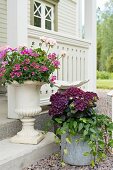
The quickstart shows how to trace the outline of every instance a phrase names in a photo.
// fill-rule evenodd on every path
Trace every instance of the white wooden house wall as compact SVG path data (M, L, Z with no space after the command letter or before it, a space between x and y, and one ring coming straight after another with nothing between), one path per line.
M44 35L53 38L57 40L58 44L55 51L59 53L63 50L67 52L67 57L61 61L61 69L56 74L58 75L58 79L62 80L73 81L79 80L90 79L90 82L88 86L88 90L95 90L96 81L96 49L95 41L96 35L96 4L95 0L85 0L86 4L85 5L86 12L85 10L86 37L88 41L80 39L80 25L81 27L80 12L81 7L80 0L59 0L58 7L58 32L40 29L30 25L30 0L0 0L0 45L8 43L12 46L25 45L29 45L30 47L32 41L39 42L39 37ZM16 118L14 111L15 106L14 105L14 93L15 95L14 89L10 89L8 94L9 108L9 118ZM47 86L42 88L41 97L42 104L48 102L49 97L53 91ZM8 26L7 23L7 16L8 18ZM8 16L6 15L8 10ZM90 15L88 14L90 10ZM8 6L7 4L8 1ZM13 108L12 106L13 103Z
M78 18L79 10L79 1L77 0L76 1L70 0L61 0L58 4L58 32L64 33L66 34L73 35L75 37L79 37L79 16ZM7 0L0 0L0 45L7 44ZM31 6L30 0L28 0L28 25L30 25L30 13L31 15L30 8L30 4ZM12 9L13 11L13 6Z
M0 0L0 45L7 44L7 0Z
M78 8L79 10L78 5L80 4L76 1L80 1L78 0L75 1L71 0L60 0L58 3L58 9L57 13L58 21L58 32L66 34L73 35L74 37L78 37L79 33L78 31L79 31L78 25L79 25L78 21L79 17L78 16L79 13ZM30 25L30 8L31 2L32 1L28 0L28 25Z

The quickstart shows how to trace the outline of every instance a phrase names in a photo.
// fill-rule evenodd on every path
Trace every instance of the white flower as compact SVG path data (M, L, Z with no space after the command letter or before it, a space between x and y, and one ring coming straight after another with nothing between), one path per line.
M47 38L48 37L43 36L39 38L41 39L40 40L43 42L45 42Z
M66 51L61 51L61 56L64 57L66 56Z
M45 42L47 45L53 46L57 44L56 40L51 38L47 38Z

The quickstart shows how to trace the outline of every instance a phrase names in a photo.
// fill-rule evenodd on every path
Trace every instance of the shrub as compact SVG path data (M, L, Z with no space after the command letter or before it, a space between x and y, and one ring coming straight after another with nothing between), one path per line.
M112 72L113 72L113 50L112 52L108 58L107 61L106 68L107 66L107 71Z
M97 79L111 79L111 73L104 71L97 71Z

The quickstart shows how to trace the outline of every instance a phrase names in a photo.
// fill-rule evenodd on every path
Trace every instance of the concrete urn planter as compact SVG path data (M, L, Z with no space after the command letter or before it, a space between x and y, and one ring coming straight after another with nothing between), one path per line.
M16 103L15 112L19 115L20 119L22 122L22 129L21 131L17 133L17 135L11 138L11 142L18 143L35 144L39 143L44 137L44 135L40 132L39 131L34 129L34 124L35 118L33 117L39 114L40 114L41 110L42 110L40 106L40 89L43 83L40 82L26 81L25 80L24 84L19 84L16 82L15 82L11 85L15 86L16 92Z
M95 158L91 155L87 156L82 155L86 152L89 152L90 151L90 147L89 147L87 142L76 142L76 139L77 141L80 137L79 135L74 137L71 137L71 144L67 142L66 141L66 137L69 135L67 134L63 135L61 137L61 155L64 162L71 165L75 165L79 166L90 165L92 159L93 161L94 159ZM65 148L67 151L67 152L65 155L64 150Z

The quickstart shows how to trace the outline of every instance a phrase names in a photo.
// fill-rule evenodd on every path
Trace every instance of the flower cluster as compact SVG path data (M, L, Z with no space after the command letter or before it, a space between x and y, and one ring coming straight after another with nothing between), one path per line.
M90 92L86 92L78 88L76 88L72 86L73 87L71 87L66 90L67 91L61 92L60 91L52 95L50 99L51 105L49 112L49 113L51 116L67 114L67 112L72 112L74 116L79 112L79 113L82 112L87 111L94 107L95 107L95 103L98 99L98 97L96 93Z
M24 81L28 80L35 81L39 81L49 83L49 82L53 83L56 78L55 76L50 77L55 70L56 69L58 69L60 65L60 63L56 54L57 53L49 53L49 49L55 45L56 43L56 41L52 39L43 37L39 39L41 39L41 44L46 43L47 48L47 52L40 47L41 48L29 48L25 47L13 48L8 47L4 49L2 48L0 51L0 60L2 61L0 65L0 77L2 77L4 81L8 83L13 83L11 82L16 81L19 83L24 83ZM47 45L48 43L48 47Z

